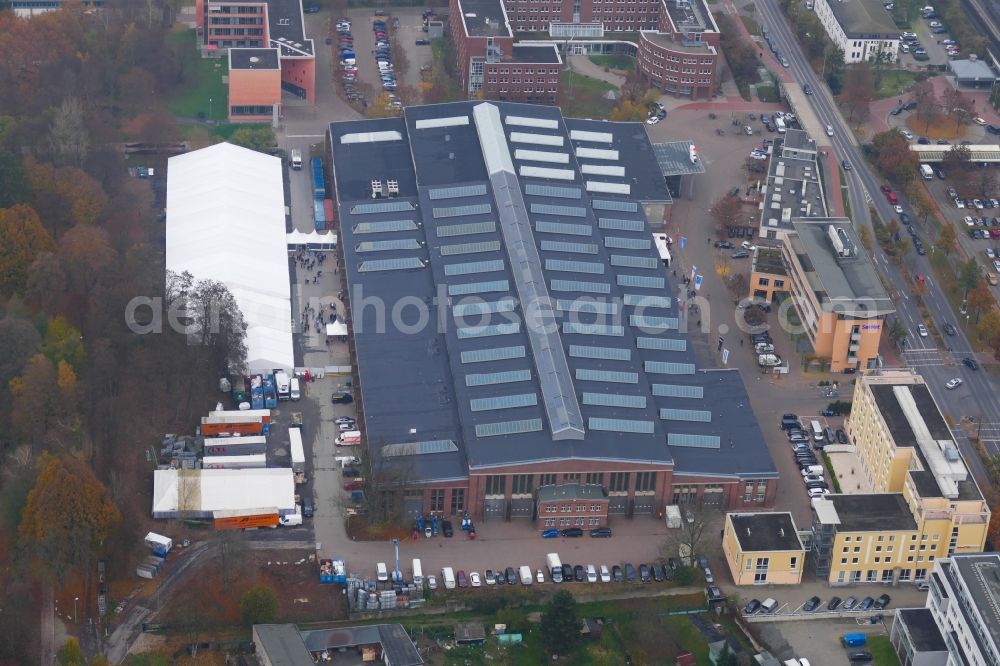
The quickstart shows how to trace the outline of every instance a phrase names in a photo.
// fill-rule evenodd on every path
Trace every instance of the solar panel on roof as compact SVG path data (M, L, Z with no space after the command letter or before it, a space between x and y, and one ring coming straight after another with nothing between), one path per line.
M465 375L465 382L467 387L481 386L529 381L531 378L531 374L530 370L524 369L507 371L491 373L474 373Z
M517 358L524 358L526 354L526 348L522 345L514 346L473 350L461 352L460 357L462 364L506 360Z
M604 143L612 143L614 138L612 133L602 132L598 132L583 130L570 130L570 136L571 140Z
M514 298L505 298L492 302L484 302L462 303L453 305L452 309L454 317L477 316L488 314L507 312L514 312L516 305Z
M502 259L492 260L455 264L446 264L444 267L444 272L446 276L450 276L491 272L502 271L504 268L504 263Z
M490 213L492 209L490 204L486 203L474 204L459 206L435 208L432 209L432 215L435 219L477 215L486 214Z
M604 264L595 262L590 262L576 261L557 259L545 259L545 266L546 270L565 272L570 272L590 274L603 274L605 270Z
M448 295L450 296L509 291L509 284L507 280L498 280L494 281L489 281L460 284L448 284Z
M650 277L624 274L620 274L616 277L616 281L619 286L630 287L639 287L661 289L665 289L665 279L662 277Z
M641 396L614 394L594 393L583 392L582 399L583 404L588 405L642 409L646 407L646 398Z
M488 190L486 184L479 184L475 185L471 185L432 189L428 191L428 195L431 200L436 200L486 195Z
M660 408L658 417L662 420L668 420L698 422L712 422L712 412L707 410L675 409L677 408Z
M565 334L575 334L614 337L620 337L624 336L624 327L619 325L608 325L565 321L562 325L562 332Z
M659 361L644 361L644 371L650 374L695 374L695 365L690 363L665 362Z
M415 239L390 239L392 240L368 241L361 242L356 245L356 252L362 253L380 251L407 250L419 249L423 246Z
M542 418L483 424L478 424L475 428L477 437L483 437L507 435L541 431L542 429Z
M655 430L655 424L651 421L617 419L592 417L588 419L588 425L591 430L617 432L621 432L647 434L652 434Z
M415 257L405 257L400 258L377 260L367 260L360 263L358 270L360 272L373 272L402 270L419 269L424 267L422 260Z
M556 299L556 309L565 312L579 312L612 315L616 314L617 310L616 304L612 302L606 302L580 298L582 299Z
M533 161L554 164L568 164L570 157L568 153L545 151L522 149L517 149L515 152L515 159L523 161Z
M391 444L383 446L380 450L381 455L385 457L395 457L417 455L423 455L452 452L458 451L458 447L453 440L427 440L423 441Z
M538 214L546 214L569 217L586 217L587 212L585 208L573 206L556 205L540 203L535 202L530 204L530 212Z
M449 245L441 245L440 252L442 256L449 256L499 251L501 247L500 241L484 241L478 242Z
M412 220L391 220L387 221L367 222L354 224L352 228L354 234L358 235L362 234L407 231L415 230L418 228L416 222Z
M591 181L589 180L585 182L585 187L587 191L592 193L615 194L629 195L631 192L631 185L627 183L618 183L598 181Z
M624 200L606 200L594 199L592 202L592 208L599 210L605 210L631 212L638 212L638 206L636 202Z
M632 315L629 318L629 324L632 326L647 329L677 330L679 326L679 322L678 318L670 317L663 317L640 315Z
M603 294L609 294L611 290L610 284L604 283L569 280L553 279L550 284L550 289L554 291L575 292Z
M651 384L653 396L700 399L704 397L704 391L702 386L659 384Z
M509 322L498 324L479 326L458 328L456 332L459 339L476 338L515 334L520 331L520 322Z
M628 384L637 384L639 379L639 374L634 372L618 371L600 370L584 368L577 368L575 374L577 379L583 381L591 381Z
M636 342L637 348L664 351L686 351L686 339L655 338L645 337L637 337Z
M566 187L533 183L527 183L525 186L525 192L530 195L548 196L553 198L574 199L581 199L582 195L582 191L577 187Z
M585 174L602 175L606 176L623 177L625 176L625 167L616 165L588 164L581 164L581 173Z
M674 446L692 448L700 448L721 449L721 444L720 437L716 436L681 433L668 433L667 438L667 445Z
M598 225L601 229L624 231L641 232L645 230L645 224L642 220L638 220L614 218L599 218Z
M582 243L562 241L541 240L540 245L543 251L561 252L568 253L589 254L596 255L598 252L598 245L590 243Z
M537 405L537 394L533 393L519 394L499 396L484 398L470 399L470 405L472 412L526 407Z
M392 200L357 204L351 208L350 212L357 215L379 213L405 211L412 211L416 209L409 201L397 199Z
M612 266L626 267L646 269L655 269L662 266L661 260L655 257L650 257L627 255L622 255L612 254L610 258Z
M553 119L508 115L505 119L506 125L515 125L529 127L552 129L558 129L559 125L557 120Z
M439 237L448 237L486 233L491 233L496 231L496 223L493 221L481 222L462 224L440 226L436 228L436 235Z
M415 129L426 129L469 125L469 116L457 116L455 117L438 117L421 119L417 119L414 124Z
M576 345L569 345L569 356L579 358L585 358L607 360L612 360L629 361L631 357L631 351L626 348L618 348Z
M619 150L602 149L582 147L576 147L575 152L578 158L585 158L607 160L612 160L614 161L619 159Z
M540 233L549 233L566 235L587 236L591 236L593 232L591 227L587 225L583 225L537 220L535 223L535 230Z
M557 180L570 181L575 180L575 171L571 169L562 169L545 167L541 167L530 165L521 165L519 171L521 176L527 178L537 178Z
M671 307L672 303L672 299L668 297L650 295L630 294L624 294L623 301L626 306L632 306L646 308L662 308L667 309Z
M643 238L630 238L606 236L604 239L604 246L610 248L642 250L652 248L652 243L651 239Z
M526 143L536 145L561 146L565 143L562 135L551 135L520 132L511 132L510 137L510 141L517 143Z

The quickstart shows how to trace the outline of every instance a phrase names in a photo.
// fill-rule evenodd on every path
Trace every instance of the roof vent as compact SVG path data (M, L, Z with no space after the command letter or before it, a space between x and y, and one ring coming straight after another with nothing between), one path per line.
M399 185L397 180L391 179L387 181L387 192L389 197L399 197Z
M784 527L780 528L779 529L779 533L782 538L786 537L785 536L785 532L783 528Z
M253 64L260 62L260 58L257 56L252 56L249 58L249 62Z
M450 152L449 155L449 159L452 160L454 159L455 155L453 152Z
M381 198L383 193L383 189L382 184L380 180L373 179L371 182L371 198L376 199Z

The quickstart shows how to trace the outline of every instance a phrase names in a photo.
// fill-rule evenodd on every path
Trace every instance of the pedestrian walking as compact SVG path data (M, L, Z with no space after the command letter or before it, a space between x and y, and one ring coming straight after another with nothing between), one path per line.
M741 337L740 342L741 347L744 346L744 338L743 340Z

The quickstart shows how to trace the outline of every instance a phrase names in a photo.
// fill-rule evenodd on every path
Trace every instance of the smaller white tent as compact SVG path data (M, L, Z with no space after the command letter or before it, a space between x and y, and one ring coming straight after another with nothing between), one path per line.
M296 511L294 478L291 468L267 468L263 469L204 469L182 470L171 469L154 471L154 480L152 514L154 518L212 518L215 511L249 511L258 510L271 511L276 507L282 515Z
M348 328L345 322L338 321L329 323L326 326L326 336L344 336L348 335Z
M286 234L287 244L290 248L296 248L303 247L311 249L324 250L335 250L338 240L337 233L313 231L303 232L298 230Z

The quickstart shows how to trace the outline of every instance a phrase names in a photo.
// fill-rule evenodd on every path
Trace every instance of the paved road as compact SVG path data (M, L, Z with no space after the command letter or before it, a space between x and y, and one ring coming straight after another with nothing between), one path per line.
M933 337L922 338L917 335L917 325L924 322L907 280L898 266L890 262L881 250L876 248L873 258L890 289L897 308L897 315L910 333L906 341L905 362L918 368L925 378L942 411L958 423L966 416L993 421L1000 417L1000 400L997 396L997 386L989 373L971 371L953 362L945 350L936 349ZM763 0L758 6L763 23L771 30L781 49L789 57L791 74L798 85L810 84L816 92L809 100L820 122L834 126L833 148L838 158L850 162L854 169L845 173L854 224L872 227L867 205L869 201L883 220L890 220L896 214L879 191L881 180L867 166L848 125L837 109L828 91L810 67L775 0ZM932 279L922 299L935 326L948 322L958 327L958 323L944 295ZM985 484L987 478L982 463L968 440L959 434L957 439L969 465L980 484ZM912 273L932 274L928 260L912 251L905 258L906 269ZM957 356L972 354L972 348L959 327L959 335L948 340ZM957 390L947 391L943 383L955 376L963 377L965 384ZM916 217L907 202L902 201L912 219ZM947 358L948 364L937 364L937 359Z

